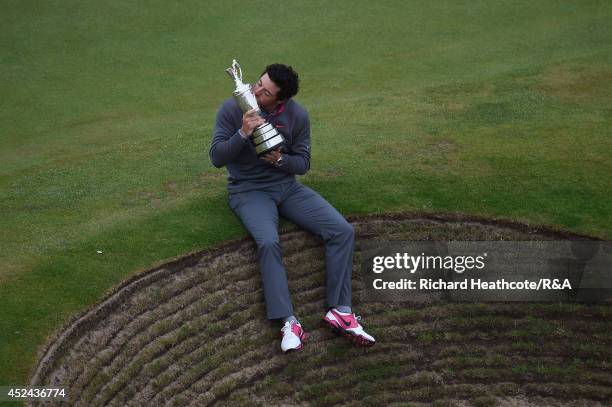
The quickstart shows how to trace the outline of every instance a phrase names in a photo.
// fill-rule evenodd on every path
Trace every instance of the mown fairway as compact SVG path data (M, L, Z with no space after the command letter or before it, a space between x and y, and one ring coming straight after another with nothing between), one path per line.
M302 87L298 100L311 112L313 139L312 171L301 180L316 189L345 214L381 213L391 211L455 212L494 216L553 226L608 239L612 238L612 53L611 4L603 1L423 2L301 2L288 8L273 2L197 2L165 3L64 1L60 3L4 2L0 20L0 231L0 384L25 384L44 340L75 314L101 299L105 292L129 276L174 257L245 234L226 204L225 171L212 168L207 155L216 107L231 93L232 85L224 70L236 56L252 82L267 63L275 61L290 63L301 73Z

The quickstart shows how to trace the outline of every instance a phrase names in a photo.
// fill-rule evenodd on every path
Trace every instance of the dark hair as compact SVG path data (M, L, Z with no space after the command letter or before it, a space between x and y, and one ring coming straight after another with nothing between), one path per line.
M299 89L299 79L298 74L294 71L292 67L282 64L272 64L267 66L262 74L262 76L267 73L269 77L280 89L276 96L278 101L288 99L297 94Z

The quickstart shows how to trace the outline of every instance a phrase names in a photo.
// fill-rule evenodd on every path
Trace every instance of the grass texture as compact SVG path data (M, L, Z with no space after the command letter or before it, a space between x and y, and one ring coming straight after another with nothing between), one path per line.
M109 289L135 273L174 257L246 234L226 204L225 171L213 168L207 156L216 109L233 87L224 71L237 56L252 83L267 63L285 61L300 71L302 86L298 99L311 113L313 145L312 170L301 181L317 190L346 215L395 211L454 212L509 218L533 224L547 224L603 238L612 238L612 135L612 36L610 22L612 6L606 1L324 2L179 2L64 2L5 1L0 16L0 240L0 385L24 384L45 339L76 313L100 300Z
M73 404L94 406L157 405L242 405L246 406L311 405L414 405L467 406L518 405L608 405L612 399L609 343L612 337L609 305L497 303L493 304L453 304L434 300L439 294L427 294L416 303L413 293L402 293L411 303L380 303L368 301L363 273L356 272L353 281L354 304L365 316L363 324L380 340L373 348L356 348L320 324L324 308L324 250L322 242L303 231L285 233L281 238L297 313L311 336L301 351L284 355L279 348L279 326L266 320L254 244L243 240L203 253L182 264L169 265L131 281L64 331L37 370L35 384L50 383L64 386ZM376 218L356 219L357 246L354 269L359 270L363 248L379 240L450 238L459 235L467 239L497 238L538 240L555 238L546 232L473 222L467 226L463 219Z

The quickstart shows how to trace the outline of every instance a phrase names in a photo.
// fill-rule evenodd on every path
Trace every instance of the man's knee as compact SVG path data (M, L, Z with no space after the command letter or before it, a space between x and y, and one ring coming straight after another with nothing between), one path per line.
M342 221L337 224L335 228L335 233L337 236L341 236L345 238L346 239L354 239L355 232L354 231L354 227L349 223L346 220L342 219Z
M352 225L346 221L345 222L343 229L343 233L348 234L346 235L354 236L355 234L353 225Z
M259 252L267 252L280 249L280 243L278 238L265 238L267 239L262 239L257 241L257 244Z

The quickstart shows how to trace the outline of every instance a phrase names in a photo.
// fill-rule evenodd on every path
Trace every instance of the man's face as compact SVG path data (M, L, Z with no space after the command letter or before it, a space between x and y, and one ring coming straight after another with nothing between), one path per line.
M269 77L267 73L261 77L253 87L253 92L260 107L264 108L267 111L271 111L279 104L283 102L277 99L277 95L280 89Z

